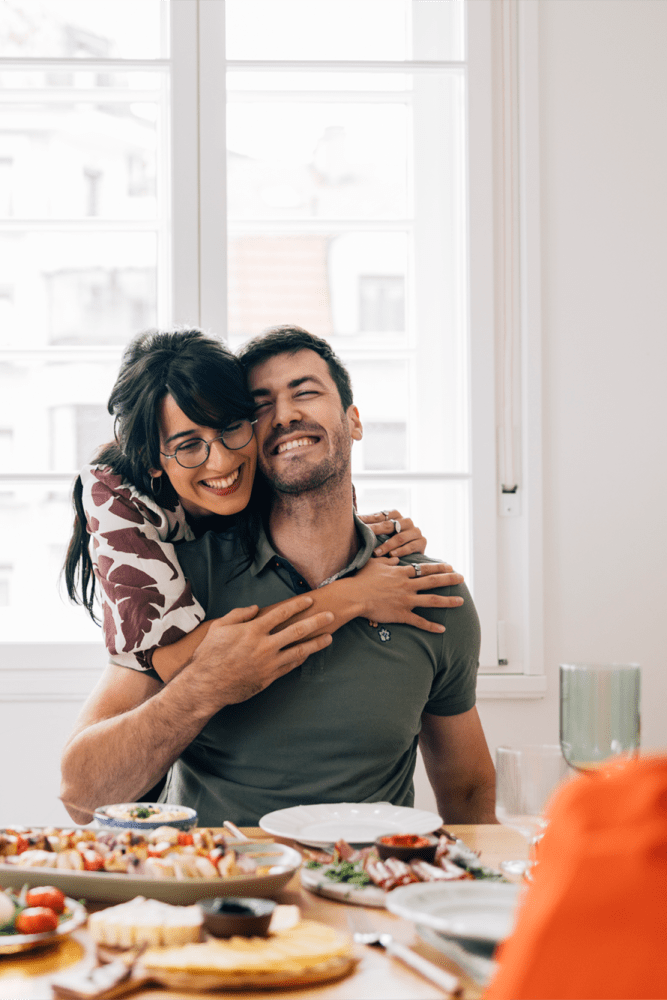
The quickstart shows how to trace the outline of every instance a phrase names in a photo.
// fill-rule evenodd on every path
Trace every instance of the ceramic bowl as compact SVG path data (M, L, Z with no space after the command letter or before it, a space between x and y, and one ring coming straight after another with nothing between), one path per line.
M203 915L203 925L213 936L226 938L234 936L250 937L267 935L272 915L277 903L269 899L245 897L217 897L200 900L199 905Z
M382 860L392 857L405 862L415 859L424 860L431 863L434 861L438 841L438 837L432 835L410 834L389 834L376 838L374 843L379 855ZM390 843L398 839L399 843Z
M197 812L187 807L165 803L135 802L103 806L95 810L94 817L99 826L120 829L130 829L140 831L151 831L163 826L170 826L182 831L188 831L197 825Z

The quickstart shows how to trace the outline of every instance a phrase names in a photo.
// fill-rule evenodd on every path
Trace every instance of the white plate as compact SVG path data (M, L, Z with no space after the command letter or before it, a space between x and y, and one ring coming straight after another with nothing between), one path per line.
M227 842L241 853L260 851L278 852L276 856L257 860L257 864L271 864L271 870L265 875L207 879L179 879L175 878L153 879L121 873L74 871L61 869L0 864L0 887L11 887L53 885L72 897L99 902L116 903L128 901L139 895L169 903L189 905L207 897L226 896L270 897L285 886L302 862L300 853L287 845Z
M516 907L521 887L515 884L465 880L457 883L415 883L395 889L387 896L386 907L394 914L452 937L490 943L497 943L505 939L511 931Z
M31 934L6 934L0 935L0 954L15 954L34 949L66 937L86 921L88 914L83 905L73 899L65 897L66 907L71 913L68 919L62 921L54 931Z
M442 819L434 813L412 808L396 806L386 802L371 803L337 803L300 806L275 811L262 817L259 822L261 828L272 835L288 838L310 846L322 847L343 839L352 844L370 844L379 836L392 833L410 833L421 834L430 833L442 825Z
M378 886L373 884L365 886L352 885L347 883L333 882L327 878L324 873L329 866L313 869L304 866L301 870L301 886L318 895L346 903L350 903L364 906L384 908L386 896L385 891Z

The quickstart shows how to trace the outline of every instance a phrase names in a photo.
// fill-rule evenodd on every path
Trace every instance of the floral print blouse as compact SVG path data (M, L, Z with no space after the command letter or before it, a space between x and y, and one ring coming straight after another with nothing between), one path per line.
M174 543L193 540L195 536L185 517L184 511L175 493L163 490L164 496L154 497L143 494L106 466L89 465L81 473L83 488L82 500L91 539L91 553L102 607L104 639L113 663L139 670L151 669L154 649L174 642L195 628L205 617L204 610L194 597L177 558Z

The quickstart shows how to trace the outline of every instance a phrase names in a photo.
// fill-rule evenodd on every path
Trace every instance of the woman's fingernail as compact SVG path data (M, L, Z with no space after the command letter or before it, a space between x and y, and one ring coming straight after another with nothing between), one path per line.
M384 550L382 546L380 546L375 549L375 554L378 555L382 555Z

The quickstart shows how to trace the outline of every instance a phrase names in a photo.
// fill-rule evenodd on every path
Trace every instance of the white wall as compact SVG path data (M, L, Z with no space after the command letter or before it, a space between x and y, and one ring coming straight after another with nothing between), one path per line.
M643 747L667 748L667 462L667 1L657 0L539 0L539 52L544 403L545 654L549 691L541 701L478 703L490 746L509 741L558 741L558 662L570 660L635 660L643 664Z

